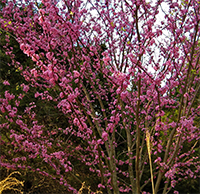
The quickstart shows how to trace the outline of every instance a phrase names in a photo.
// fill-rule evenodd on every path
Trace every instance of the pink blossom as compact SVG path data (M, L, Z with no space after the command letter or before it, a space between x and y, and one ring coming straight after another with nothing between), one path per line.
M51 52L50 52L46 53L47 60L48 59L51 61L53 57L53 53Z
M157 145L158 151L159 152L161 153L162 152L162 148L163 148L161 144L159 144Z
M108 139L108 133L105 132L105 130L102 134L102 139L105 141L109 140Z
M21 44L20 45L20 49L23 50L24 50L25 46L25 44L23 43Z
M7 91L5 91L5 96L8 100L9 101L15 98L15 95L11 94Z
M120 94L121 90L121 87L119 87L116 91L117 94Z
M122 100L126 99L127 95L128 95L128 91L125 91L121 93L120 96Z
M161 160L161 158L159 156L154 162L154 163L162 161Z
M38 92L35 93L35 97L36 99L39 95L40 97L40 93Z
M38 54L33 54L32 59L34 62L38 61L40 57L39 56Z
M64 95L62 91L60 94L60 98L64 98Z
M74 78L80 77L80 73L78 71L74 70L73 73L74 71Z
M10 85L10 83L6 80L2 83L5 85Z
M75 95L73 94L69 94L68 96L68 100L69 102L73 102L74 98L75 100Z
M46 14L45 13L45 10L43 9L39 9L39 13L42 15Z
M1 113L5 113L6 110L3 105L2 107L1 105L0 110L3 112Z
M27 93L29 89L29 86L24 84L23 85L23 91L25 91Z
M98 184L98 188L105 188L105 186L101 184Z
M103 142L100 138L98 141L97 139L97 144L103 144Z

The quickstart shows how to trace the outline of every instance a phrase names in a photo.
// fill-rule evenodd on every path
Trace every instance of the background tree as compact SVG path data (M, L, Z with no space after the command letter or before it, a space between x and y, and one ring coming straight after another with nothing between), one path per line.
M147 2L143 1L109 1L105 3L97 1L52 1L44 1L40 4L30 1L20 2L8 1L2 10L0 20L1 32L8 34L5 40L9 43L11 36L18 42L22 51L29 57L25 64L18 58L16 50L6 45L6 53L11 59L13 68L17 69L23 77L24 81L20 86L24 88L22 92L4 90L0 100L1 104L2 119L1 130L1 144L9 153L3 152L1 159L1 167L12 168L30 169L58 181L70 191L78 192L74 179L81 183L85 180L77 172L84 168L86 173L90 172L95 180L99 189L108 193L130 192L135 193L150 191L151 186L153 193L167 193L180 181L184 178L198 178L199 164L197 149L200 129L195 121L199 113L199 107L197 103L199 96L199 4L195 1L174 2L168 1ZM5 88L9 85L6 76L2 81ZM27 103L23 106L24 99L34 94ZM158 20L159 12L164 14L162 19ZM104 42L107 50L101 48ZM90 185L89 177L85 184ZM164 5L169 10L162 10Z

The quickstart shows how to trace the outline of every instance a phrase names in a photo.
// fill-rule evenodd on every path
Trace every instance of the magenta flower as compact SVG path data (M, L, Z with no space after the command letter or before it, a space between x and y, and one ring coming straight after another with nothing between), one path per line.
M78 71L74 70L73 73L74 71L74 78L76 78L80 77L80 73Z
M10 85L10 83L6 80L2 83L5 85Z
M109 140L108 139L108 133L105 132L105 130L102 134L102 139L105 141Z

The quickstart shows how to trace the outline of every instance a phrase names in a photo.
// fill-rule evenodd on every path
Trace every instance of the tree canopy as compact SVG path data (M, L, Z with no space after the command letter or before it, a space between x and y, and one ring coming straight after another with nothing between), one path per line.
M116 193L164 193L173 192L178 194L179 184L187 179L193 182L193 191L198 192L198 181L200 168L198 143L200 135L199 115L200 111L200 65L199 61L200 9L198 1L194 0L175 1L161 0L154 1L138 0L129 1L125 0L115 1L45 0L39 1L23 0L25 1L3 0L0 8L1 60L1 93L0 97L1 133L0 139L1 151L1 159L0 164L2 169L21 170L28 173L39 174L60 184L63 191L77 193L83 181L86 189L91 185L91 192Z

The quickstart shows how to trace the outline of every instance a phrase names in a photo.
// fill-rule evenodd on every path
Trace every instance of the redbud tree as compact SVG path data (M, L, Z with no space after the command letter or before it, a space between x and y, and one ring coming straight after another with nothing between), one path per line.
M6 33L6 43L4 48L11 61L8 65L17 70L25 81L19 86L21 92L16 94L9 91L10 85L9 80L0 80L5 89L0 95L1 122L1 146L4 150L1 155L1 166L6 168L36 171L41 174L52 178L64 185L68 191L76 193L78 188L74 188L68 177L72 176L75 181L84 181L84 177L77 177L75 163L79 162L84 168L89 170L92 177L98 177L98 189L108 193L121 193L125 192L136 193L167 193L179 182L190 177L194 179L198 178L200 164L197 152L200 133L198 118L200 111L199 101L200 87L199 39L200 31L200 3L196 0L159 0L155 1L135 0L107 0L103 1L93 0L53 0L31 1L3 0L4 5L1 11L0 24L1 34ZM38 116L42 107L47 105L52 107L51 112L61 116L59 121L51 127ZM30 59L31 63L22 64L17 60L10 43L11 37L17 41L21 49ZM34 96L26 106L21 106L22 99L34 93ZM85 183L90 186L90 182Z

